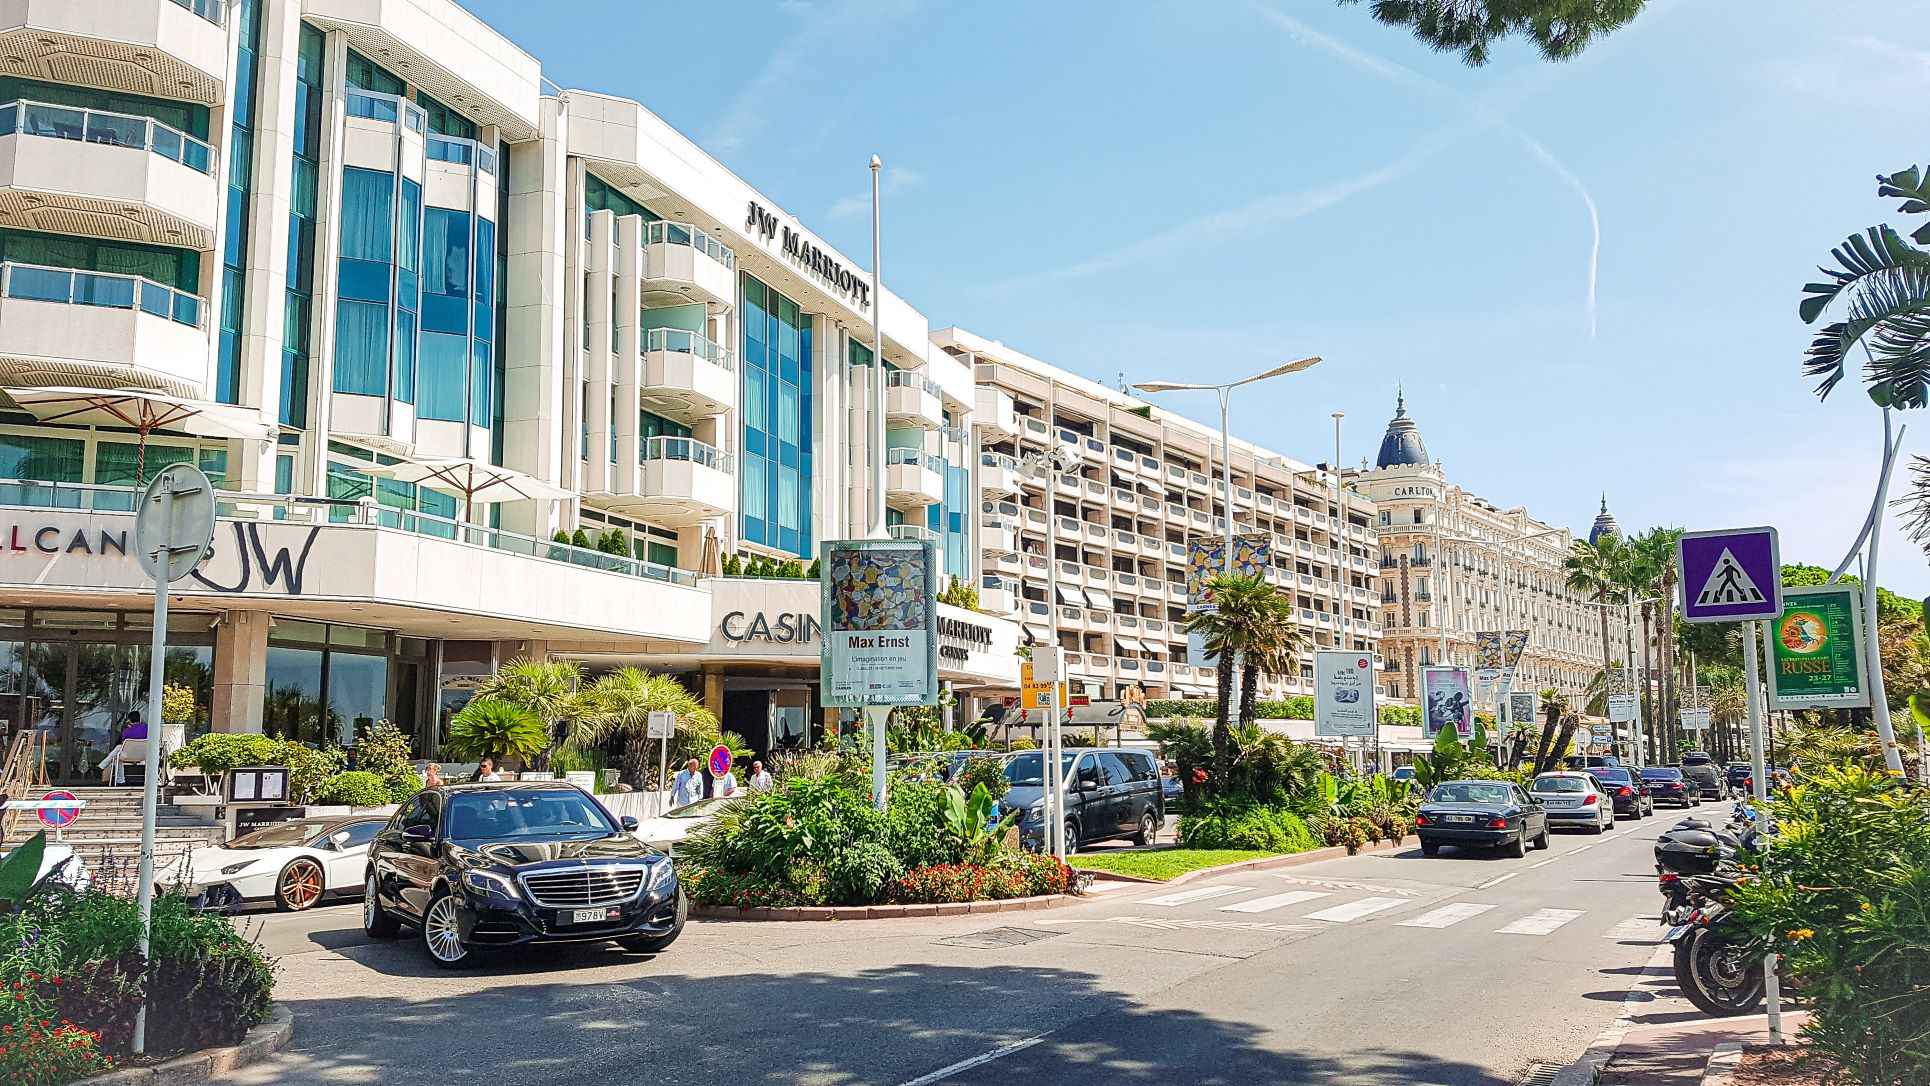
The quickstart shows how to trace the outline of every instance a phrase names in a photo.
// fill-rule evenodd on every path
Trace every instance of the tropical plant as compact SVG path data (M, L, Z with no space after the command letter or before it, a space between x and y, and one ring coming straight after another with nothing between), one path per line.
M326 779L317 790L316 803L327 805L345 805L355 807L372 807L383 806L391 802L389 782L377 773L358 770L338 773Z
M1187 631L1201 635L1206 652L1217 657L1219 707L1212 738L1216 773L1223 778L1230 772L1232 754L1230 736L1235 710L1241 723L1253 721L1259 676L1284 674L1294 667L1295 657L1303 643L1291 597L1261 578L1221 574L1207 580L1206 587L1214 599L1214 608L1187 616ZM1241 663L1242 698L1239 706L1228 705L1235 659Z
M1282 807L1209 801L1199 813L1182 816L1178 828L1180 848L1233 849L1285 853L1305 852L1321 846L1301 815Z
M1812 325L1840 301L1841 318L1821 328L1805 354L1804 372L1817 380L1816 393L1824 399L1842 379L1850 352L1860 344L1865 350L1864 383L1873 401L1883 407L1914 408L1925 405L1930 378L1930 256L1886 224L1852 235L1830 252L1836 266L1822 268L1824 280L1805 285L1798 315ZM1906 215L1930 213L1930 186L1915 166L1877 179L1879 198L1902 199L1898 210ZM1930 244L1930 224L1911 233L1916 244Z
M1023 812L1015 809L1000 816L997 802L985 785L981 784L974 788L969 797L956 785L945 788L945 806L942 813L944 831L960 862L979 864L986 863L1001 850L1004 833L1016 824Z
M1416 755L1414 760L1416 784L1425 792L1442 782L1470 775L1480 769L1493 770L1486 756L1487 738L1485 725L1478 718L1473 724L1469 740L1464 746L1453 728L1442 728L1435 736L1431 754Z
M650 773L653 741L647 735L648 718L651 712L669 711L677 717L676 736L670 742L669 750L678 760L701 756L723 740L717 721L700 700L672 676L652 674L638 667L623 667L597 678L588 688L568 737L568 745L579 750L620 743L621 779L633 787L644 788Z
M1543 717L1542 728L1532 772L1538 775L1554 768L1567 753L1577 722L1569 713L1568 698L1558 690L1551 688L1540 691L1540 701Z
M0 907L15 907L25 901L39 881L39 871L44 855L46 836L44 831L39 831L0 860Z
M525 762L548 746L548 734L541 720L524 706L493 697L476 697L450 718L448 739L444 748L454 757L467 760L492 759L500 765L507 761Z
M1566 585L1572 591L1594 598L1599 617L1604 674L1613 666L1609 626L1609 604L1622 590L1623 544L1615 534L1605 533L1594 541L1576 540L1563 563ZM1602 508L1606 510L1605 497Z
M550 738L542 751L538 753L534 767L539 770L549 768L550 751L567 736L567 724L583 711L582 684L584 675L582 665L573 661L517 658L506 663L479 686L476 696L496 698L519 705L542 721Z
M1415 37L1437 51L1457 53L1469 67L1487 64L1493 45L1515 35L1529 40L1547 61L1565 61L1575 57L1596 40L1626 25L1640 13L1647 0L1372 0L1372 17L1386 25L1409 28ZM1355 4L1361 0L1339 0L1343 4Z

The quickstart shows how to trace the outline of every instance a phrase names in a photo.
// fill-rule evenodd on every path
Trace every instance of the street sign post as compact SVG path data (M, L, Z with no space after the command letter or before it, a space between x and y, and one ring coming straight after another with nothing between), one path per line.
M137 560L155 584L146 722L150 737L146 744L138 886L139 950L144 962L149 955L154 884L154 850L162 729L169 584L186 577L210 553L215 521L214 487L207 477L191 463L176 463L162 470L146 487L139 501L134 530ZM144 1053L146 1010L144 1003L136 1015L130 1049L137 1055Z
M1867 654L1864 647L1860 588L1840 584L1785 589L1783 613L1764 630L1771 710L1865 707L1871 702L1867 671Z
M667 794L670 790L670 781L667 768L667 748L669 739L675 735L676 714L669 710L655 710L648 713L646 737L660 740L660 761L659 784Z
M83 804L73 792L63 789L56 789L44 793L36 812L37 817L43 826L56 831L63 830L77 819Z
M1778 537L1773 526L1684 533L1676 547L1683 620L1690 623L1714 623L1774 619L1781 614L1781 582Z

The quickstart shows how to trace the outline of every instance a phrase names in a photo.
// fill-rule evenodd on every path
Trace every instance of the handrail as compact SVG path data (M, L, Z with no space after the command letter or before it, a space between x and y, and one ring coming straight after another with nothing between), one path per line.
M887 450L886 459L887 465L906 464L922 466L930 470L943 474L947 463L942 457L914 448L893 448Z
M171 0L178 6L218 26L225 25L225 0Z
M943 396L941 387L919 372L903 370L886 370L885 384L886 388L901 387L920 389L935 396Z
M4 766L0 766L0 795L4 795L7 805L5 811L0 813L0 846L11 842L17 821L26 811L17 802L26 800L30 794L45 787L45 751L47 732L33 727L15 735L9 746Z
M662 220L655 220L644 224L643 244L673 244L690 246L704 253L731 270L735 269L735 252L713 235L691 224Z
M697 439L665 435L650 438L639 446L639 463L651 461L686 461L700 464L727 473L733 472L731 455Z
M642 340L641 352L661 351L692 354L726 370L734 371L734 363L730 350L726 347L697 332L671 328L654 328L648 330Z
M135 309L200 330L207 305L199 297L144 277L12 262L0 262L0 297L76 305L129 310Z
M145 116L20 99L0 104L0 135L19 134L118 146L146 150L205 175L213 175L214 149L207 143L173 127Z

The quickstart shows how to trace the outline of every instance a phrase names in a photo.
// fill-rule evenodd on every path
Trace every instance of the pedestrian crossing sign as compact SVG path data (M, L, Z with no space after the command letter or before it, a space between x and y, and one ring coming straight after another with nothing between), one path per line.
M1781 614L1781 571L1776 528L1768 526L1684 533L1676 546L1682 620L1691 623L1710 623L1773 619Z
M1697 597L1697 603L1704 606L1727 604L1762 603L1766 598L1728 548L1724 549Z

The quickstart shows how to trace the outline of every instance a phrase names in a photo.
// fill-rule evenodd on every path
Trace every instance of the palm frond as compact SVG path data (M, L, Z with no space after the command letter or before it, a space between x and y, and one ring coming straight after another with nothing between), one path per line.
M1851 287L1845 317L1820 329L1805 352L1804 374L1819 381L1815 392L1824 399L1842 378L1852 348L1868 338L1873 354L1880 352L1889 360L1922 354L1925 322L1930 319L1930 267L1909 266L1876 270ZM1908 380L1908 363L1892 364L1897 373L1879 374L1872 365L1872 379L1885 382L1900 374ZM1922 363L1920 359L1914 364L1920 371ZM1822 285L1812 284L1806 291Z

